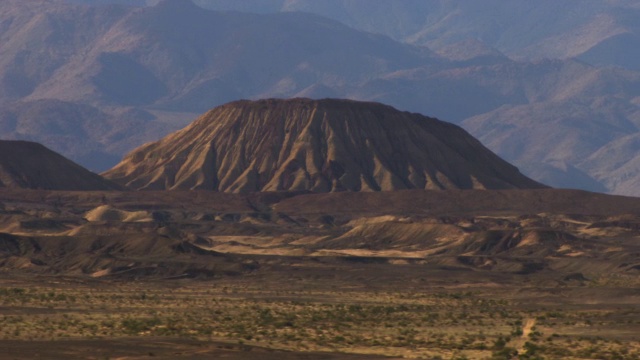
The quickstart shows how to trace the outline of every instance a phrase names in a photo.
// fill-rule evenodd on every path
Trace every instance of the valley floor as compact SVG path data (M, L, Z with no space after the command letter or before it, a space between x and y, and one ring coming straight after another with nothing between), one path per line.
M314 261L299 261L290 268L278 267L241 276L223 276L200 280L189 279L144 281L90 280L59 276L13 277L4 275L0 285L0 342L2 359L140 359L145 358L174 359L220 358L233 359L375 359L380 357L442 359L508 359L517 352L521 358L566 359L640 359L640 295L637 278L559 279L551 275L509 275L445 269L437 266L364 262L322 264Z

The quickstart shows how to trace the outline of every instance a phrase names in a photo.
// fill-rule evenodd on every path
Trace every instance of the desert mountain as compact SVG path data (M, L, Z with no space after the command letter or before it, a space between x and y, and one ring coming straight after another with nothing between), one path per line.
M283 98L342 98L380 102L404 110L426 114L461 125L486 146L536 180L556 186L632 195L640 194L632 174L640 174L640 167L628 139L640 133L640 74L634 65L637 1L585 1L578 4L567 1L492 1L480 4L467 1L328 1L186 1L77 0L73 1L47 0L0 0L0 126L4 138L37 141L95 171L107 170L133 148L179 129L210 108L238 99ZM618 154L614 165L605 156L613 150ZM553 60L532 61L537 55ZM199 9L194 3L218 11ZM228 10L263 12L258 14Z
M502 160L457 126L417 114L402 112L383 104L330 99L318 100L303 99L271 100L233 102L209 111L189 126L156 142L145 145L128 154L122 162L103 176L134 189L203 189L233 192L292 190L310 190L316 192L341 191L371 191L409 189L487 188L492 189L519 188L538 188L543 186L525 177L514 167Z
M114 184L87 170L56 153L37 143L22 141L0 141L0 187L58 190L112 190L121 189L118 185Z

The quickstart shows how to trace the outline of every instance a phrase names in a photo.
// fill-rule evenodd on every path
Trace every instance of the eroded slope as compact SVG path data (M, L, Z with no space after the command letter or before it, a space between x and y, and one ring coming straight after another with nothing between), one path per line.
M234 192L293 190L310 190L316 192L342 191L384 191L404 189L471 189L539 188L544 186L525 177L514 167L502 160L457 126L417 114L402 112L382 104L330 99L320 100L295 99L234 102L211 110L189 126L157 142L145 145L130 153L118 166L103 175L109 179L135 189L200 189Z

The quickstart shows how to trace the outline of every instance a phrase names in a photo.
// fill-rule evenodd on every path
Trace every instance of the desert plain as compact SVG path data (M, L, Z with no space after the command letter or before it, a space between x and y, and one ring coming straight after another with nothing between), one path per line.
M315 194L304 192L232 194L203 191L86 192L1 189L0 248L0 358L13 359L208 359L379 359L390 358L459 359L636 359L640 357L640 260L638 199L569 190L461 190Z

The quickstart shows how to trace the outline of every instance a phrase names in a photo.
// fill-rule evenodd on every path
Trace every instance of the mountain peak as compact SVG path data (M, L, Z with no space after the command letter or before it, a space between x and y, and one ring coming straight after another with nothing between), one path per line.
M285 100L275 99L232 102L209 111L187 127L156 142L145 145L128 154L118 166L103 175L107 178L135 189L204 189L229 192L308 190L318 192L341 191L369 191L413 189L484 188L535 188L543 186L521 175L516 168L503 161L458 126L420 115L402 112L384 104L334 99L313 100L297 98Z

